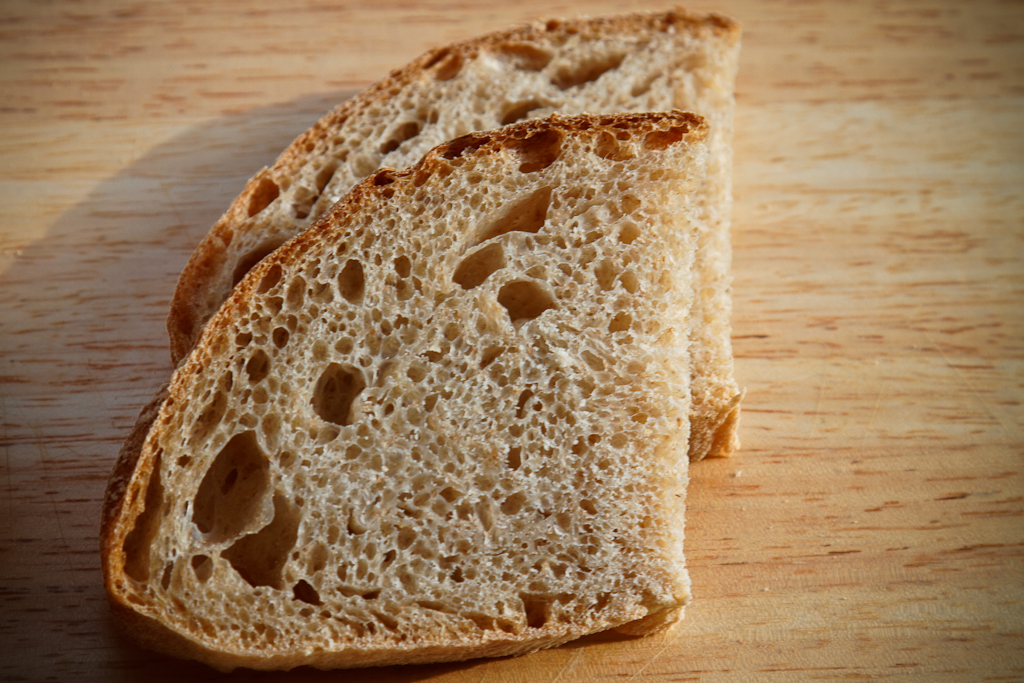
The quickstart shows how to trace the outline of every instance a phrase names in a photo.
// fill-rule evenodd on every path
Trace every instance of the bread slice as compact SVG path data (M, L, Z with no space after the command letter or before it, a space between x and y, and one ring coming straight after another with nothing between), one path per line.
M363 667L525 653L619 625L642 633L667 623L691 597L683 554L690 373L688 357L693 264L700 218L692 202L705 171L707 126L696 114L674 113L545 118L466 136L439 146L408 171L380 170L361 182L316 225L266 257L237 287L159 397L144 411L111 476L104 507L102 551L106 589L119 623L145 645L222 668Z
M180 277L168 320L172 358L176 365L192 347L207 319L217 310L240 279L259 260L312 223L360 180L382 167L404 168L416 162L431 148L457 136L555 112L563 114L681 110L697 112L709 121L709 174L698 195L706 230L701 233L697 264L697 289L695 337L691 459L727 454L738 446L739 390L734 379L730 335L731 301L729 219L731 212L731 149L734 83L739 49L739 25L719 15L698 15L676 10L580 20L539 22L433 50L327 114L282 154L273 167L258 172L198 247Z

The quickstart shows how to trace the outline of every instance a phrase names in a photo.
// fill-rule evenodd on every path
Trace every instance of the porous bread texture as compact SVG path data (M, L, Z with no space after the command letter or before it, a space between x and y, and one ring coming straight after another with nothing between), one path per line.
M659 111L675 109L697 112L709 121L709 171L694 200L704 224L695 267L698 296L694 306L693 347L691 459L727 454L738 447L739 390L734 378L730 334L731 305L730 240L733 89L738 59L740 28L734 21L715 14L700 15L680 10L575 20L537 22L430 51L329 113L285 150L272 168L259 171L198 247L180 277L168 320L172 359L177 364L189 352L205 323L248 270L270 252L310 225L360 180L382 167L404 168L416 162L430 148L461 135L555 112L562 114Z
M146 646L223 668L361 667L524 653L625 624L643 633L670 620L691 597L683 554L689 400L688 336L693 295L691 276L699 219L691 200L705 170L707 126L695 114L675 113L552 118L463 137L441 146L408 171L381 170L361 183L314 227L276 251L250 272L207 327L194 351L142 415L111 476L103 509L104 584L120 625Z

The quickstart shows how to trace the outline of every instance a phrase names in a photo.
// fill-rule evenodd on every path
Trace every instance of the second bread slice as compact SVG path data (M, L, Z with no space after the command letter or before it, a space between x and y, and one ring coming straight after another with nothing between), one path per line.
M563 114L682 110L696 112L709 122L709 172L694 197L703 222L695 266L697 297L694 313L693 350L691 459L727 454L738 446L739 389L734 379L730 335L731 300L729 231L733 89L739 49L739 25L725 17L676 10L585 19L538 22L432 50L332 111L284 151L273 167L257 174L197 248L180 277L168 321L172 358L176 365L188 353L206 322L250 268L274 249L312 224L356 183L381 167L404 168L416 162L429 148L471 131L491 129L516 120Z

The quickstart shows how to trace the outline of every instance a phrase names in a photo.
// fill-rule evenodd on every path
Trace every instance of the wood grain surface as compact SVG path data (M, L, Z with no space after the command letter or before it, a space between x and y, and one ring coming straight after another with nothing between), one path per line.
M430 47L537 17L668 7L670 2L440 0L314 1L7 2L0 5L0 593L0 679L14 681L253 680L475 683L565 683L589 681L1024 680L1024 78L1024 4L1017 2L855 2L726 0L692 6L729 13L745 25L735 138L734 339L738 379L747 388L740 454L693 467L686 532L695 599L683 623L668 634L637 640L602 635L521 658L352 672L224 675L142 651L113 633L101 584L97 542L99 507L107 473L138 409L171 373L162 321L178 273L191 250L246 180L327 109Z

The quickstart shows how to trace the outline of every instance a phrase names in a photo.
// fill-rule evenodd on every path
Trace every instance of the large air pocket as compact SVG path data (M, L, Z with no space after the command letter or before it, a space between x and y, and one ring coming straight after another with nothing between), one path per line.
M204 476L193 502L192 519L199 531L206 535L208 541L216 543L234 538L252 527L255 520L261 515L270 481L269 460L259 447L254 431L247 431L233 437L220 452Z

